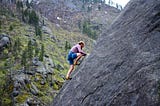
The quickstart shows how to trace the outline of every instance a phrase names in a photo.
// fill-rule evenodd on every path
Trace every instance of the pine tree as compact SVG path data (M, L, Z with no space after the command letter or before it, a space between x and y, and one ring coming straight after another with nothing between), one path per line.
M29 24L33 24L34 26L38 25L39 19L39 18L34 10L32 10L29 14Z
M22 21L25 22L26 21L25 18L24 11L22 11Z
M31 59L32 59L33 55L33 49L32 42L33 41L29 40L28 45L28 49L27 54L28 52L28 58Z
M17 40L17 45L18 43L17 47L17 51L20 52L21 50L21 45L22 45L19 38Z
M27 9L28 8L30 8L30 4L28 0L26 2Z
M111 4L111 0L109 0L108 3L110 6Z
M92 5L88 6L87 12L91 12L92 10L92 6L90 6Z
M21 63L21 65L26 66L27 62L27 50L24 50L22 54Z
M43 18L42 24L44 27L45 23L44 25L45 22Z
M116 3L116 7L118 10L119 5L118 7L118 3Z
M40 61L43 61L44 51L44 45L42 44L41 46L41 50L39 58Z
M39 50L37 42L36 41L34 46L35 48L34 47L35 52L34 56L37 57L39 54Z
M35 30L36 36L40 36L41 41L42 39L42 32L40 27L39 26L35 26Z
M23 9L23 5L22 1L17 1L16 6L19 11Z
M68 41L66 41L65 44L65 51L67 51L68 47Z
M98 5L98 9L100 12L101 8L101 5Z
M71 49L71 45L72 44L68 43L68 49Z
M17 58L19 53L20 53L21 49L21 43L19 38L17 38L14 43L13 47L12 48L12 52L15 57L16 58Z
M13 30L13 26L11 24L9 27L9 31L12 31Z
M24 22L28 22L29 20L29 13L28 9L26 9L22 11L22 21Z

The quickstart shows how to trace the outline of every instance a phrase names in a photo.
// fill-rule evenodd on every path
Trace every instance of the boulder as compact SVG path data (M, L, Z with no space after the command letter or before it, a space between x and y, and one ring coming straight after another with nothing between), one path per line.
M11 41L8 35L2 34L0 34L0 50L4 50L2 49L6 47L11 43Z
M160 100L159 102L160 93L159 95L160 89L160 32L160 0L131 0L125 8L108 29L105 31L103 33L98 40L93 50L88 57L79 67L78 69L73 72L71 81L66 81L59 93L55 98L53 102L52 106L160 106Z
M28 100L27 98L26 104L30 106L41 106L43 105L39 103L41 102L39 101L35 98L29 98Z
M34 57L32 61L33 65L36 66L41 66L43 64L39 61L38 57Z

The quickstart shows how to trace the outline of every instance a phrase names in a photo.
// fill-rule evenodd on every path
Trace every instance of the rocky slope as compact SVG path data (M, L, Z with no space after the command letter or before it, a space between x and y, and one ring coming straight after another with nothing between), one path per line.
M159 101L160 95L160 46L160 0L131 0L124 10L113 23L110 28L106 30L98 40L96 45L93 51L84 63L79 66L79 69L75 71L72 75L73 79L70 81L65 82L65 83L53 102L52 106L159 106L160 100Z
M33 0L33 7L42 14L46 17L52 22L63 28L68 30L69 31L78 32L82 32L83 29L82 28L84 24L84 22L88 21L92 24L90 25L91 29L92 29L96 30L97 36L100 34L103 29L104 28L108 27L111 23L118 15L120 12L120 10L110 6L103 3L83 3L82 0Z

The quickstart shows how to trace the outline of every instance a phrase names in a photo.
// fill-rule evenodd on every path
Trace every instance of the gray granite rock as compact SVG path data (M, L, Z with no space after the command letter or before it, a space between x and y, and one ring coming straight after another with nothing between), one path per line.
M2 49L3 51L3 48L7 47L11 42L11 41L8 35L4 34L0 34L0 53Z
M160 79L160 0L131 0L115 21L112 24L101 36L98 40L97 43L87 59L79 66L78 70L75 70L72 75L72 80L66 81L59 93L55 98L52 106L160 106L159 100L160 84L158 83Z

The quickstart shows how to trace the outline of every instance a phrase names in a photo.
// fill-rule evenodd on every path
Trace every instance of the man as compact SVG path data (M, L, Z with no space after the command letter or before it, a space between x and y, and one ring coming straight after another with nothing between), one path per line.
M83 41L79 41L81 42L77 42L79 43L77 44L71 48L71 50L69 52L68 57L68 61L70 65L70 67L66 76L66 80L71 80L72 78L71 79L70 75L74 68L74 65L79 65L78 62L78 61L82 56L86 56L86 53L81 49L84 48L85 44Z

